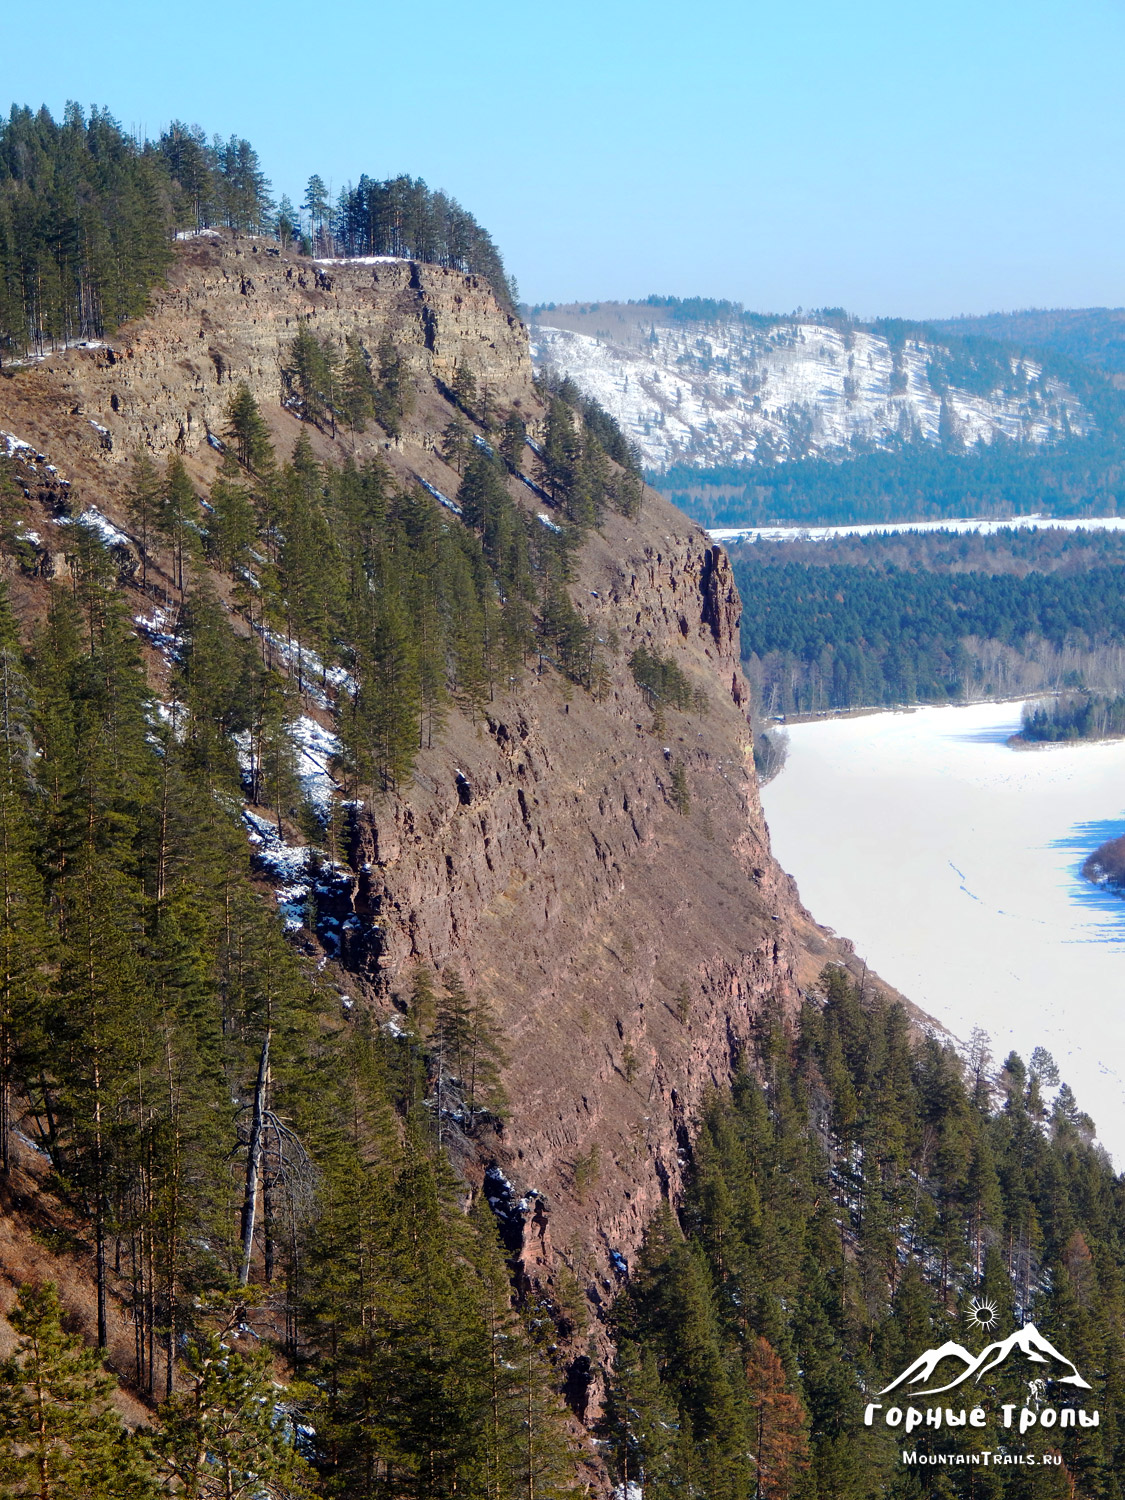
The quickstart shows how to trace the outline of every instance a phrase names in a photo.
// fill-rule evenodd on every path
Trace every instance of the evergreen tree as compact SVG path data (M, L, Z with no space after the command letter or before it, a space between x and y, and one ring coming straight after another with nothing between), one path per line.
M150 551L155 537L160 533L163 501L161 481L155 464L141 449L134 456L126 501L131 518L136 528L142 567L142 587L147 587L147 570Z
M192 1498L215 1494L227 1500L256 1500L262 1496L287 1498L309 1490L312 1473L293 1447L293 1436L277 1413L278 1397L267 1350L246 1355L225 1346L214 1332L189 1342L184 1360L186 1389L163 1403L160 1409L161 1430L153 1443L164 1473L176 1482L176 1492Z
M243 382L238 387L228 403L228 426L226 434L235 444L239 461L244 467L256 474L266 473L273 465L274 455L268 429L249 387Z
M193 560L199 548L200 533L197 520L199 508L197 497L183 461L178 454L173 454L168 461L158 514L158 526L172 553L172 576L174 585L182 597L185 591L186 565Z
M35 1496L37 1500L146 1500L157 1495L136 1442L125 1431L110 1399L116 1383L95 1353L62 1328L62 1311L54 1285L49 1283L39 1289L23 1286L10 1320L18 1338L16 1352L0 1366L0 1480L7 1494Z

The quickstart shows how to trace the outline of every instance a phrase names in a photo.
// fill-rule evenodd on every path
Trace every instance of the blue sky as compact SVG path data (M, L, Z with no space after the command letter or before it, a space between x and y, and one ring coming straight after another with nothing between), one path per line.
M338 186L366 171L378 177L406 171L454 194L491 230L528 301L640 297L653 292L730 297L763 311L840 304L862 315L936 316L1022 307L1125 304L1125 90L1125 8L1121 0L945 0L939 5L828 0L697 0L690 6L658 0L572 0L547 7L496 0L431 4L204 0L165 9L126 0L105 8L61 0L7 7L0 98L60 110L68 98L104 104L126 125L154 134L174 117L250 138L277 190L297 196L313 170Z

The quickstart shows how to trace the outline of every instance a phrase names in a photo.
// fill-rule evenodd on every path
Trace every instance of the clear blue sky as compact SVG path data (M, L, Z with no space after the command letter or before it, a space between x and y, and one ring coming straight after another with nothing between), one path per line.
M6 7L0 97L60 111L67 98L107 105L123 124L155 134L173 117L250 138L277 190L297 196L314 170L337 187L361 174L410 173L454 194L491 230L528 301L640 297L652 292L730 297L769 311L839 303L862 315L932 316L1033 306L1125 305L1125 8L1122 0L942 0L942 4L842 0L570 0L565 4L447 2L202 0L164 8L129 0L102 7L66 0L42 7L25 0Z

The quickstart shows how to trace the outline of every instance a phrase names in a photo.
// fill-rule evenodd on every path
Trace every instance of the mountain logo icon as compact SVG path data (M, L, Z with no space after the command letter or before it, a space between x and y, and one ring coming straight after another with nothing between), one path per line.
M1026 1324L1006 1338L991 1343L976 1357L959 1344L951 1341L918 1356L907 1369L878 1394L886 1395L900 1388L910 1396L934 1396L949 1391L971 1379L979 1381L982 1376L1020 1355L1037 1368L1036 1376L1085 1390L1091 1389L1072 1362L1059 1352L1038 1330L1034 1324ZM942 1384L930 1386L938 1371L948 1361L961 1369ZM1047 1373L1051 1366L1061 1373Z

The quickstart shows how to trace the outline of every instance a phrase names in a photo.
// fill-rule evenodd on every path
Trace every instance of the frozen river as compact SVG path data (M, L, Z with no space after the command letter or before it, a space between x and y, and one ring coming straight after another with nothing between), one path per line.
M1003 742L1020 726L1020 704L989 704L880 714L791 725L788 764L762 794L775 852L816 918L854 941L857 951L880 975L966 1041L975 1025L988 1031L997 1063L1014 1047L1027 1061L1036 1044L1049 1048L1119 1166L1125 1162L1125 901L1091 887L1078 873L1087 854L1108 838L1125 833L1125 741L1013 751Z

